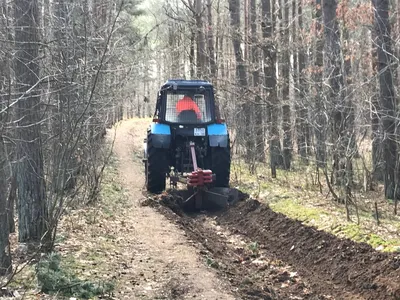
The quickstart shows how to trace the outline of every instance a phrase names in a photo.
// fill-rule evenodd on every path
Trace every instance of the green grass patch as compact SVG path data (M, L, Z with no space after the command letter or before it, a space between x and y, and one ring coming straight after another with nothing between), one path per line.
M345 237L358 242L362 242L366 243L370 245L374 248L383 247L382 251L392 252L397 251L400 245L399 240L393 239L386 239L374 233L366 232L366 230L360 226L356 224L347 224L343 225L339 225L333 226L332 225L331 232L339 236Z
M109 163L106 167L104 171L104 176L101 188L101 192L102 206L105 213L111 217L114 215L116 206L119 206L127 204L127 197L124 189L122 185L119 180L120 175L118 171L118 161L116 157L112 156Z
M305 223L312 223L317 222L321 220L321 216L326 216L329 214L322 210L305 206L297 202L296 200L290 198L288 199L280 200L275 202L269 203L269 206L275 211L283 214L293 219L299 220Z

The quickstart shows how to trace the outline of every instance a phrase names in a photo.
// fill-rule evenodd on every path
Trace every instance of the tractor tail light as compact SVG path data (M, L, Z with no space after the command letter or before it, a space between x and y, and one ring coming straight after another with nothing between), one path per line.
M155 118L152 120L154 123L158 123L160 120L157 118Z
M225 120L223 119L217 119L216 122L217 124L221 124L225 123Z

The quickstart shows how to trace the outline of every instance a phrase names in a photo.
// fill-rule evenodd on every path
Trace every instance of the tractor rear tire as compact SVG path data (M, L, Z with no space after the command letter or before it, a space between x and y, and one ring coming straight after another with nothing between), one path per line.
M230 173L231 160L230 149L230 144L228 139L228 147L213 147L211 151L212 151L212 171L216 176L215 187L229 187Z
M147 151L146 174L146 183L147 191L153 193L160 193L165 190L166 186L166 175L168 167L167 162L167 154L166 149L155 148L152 143L153 138L151 134L149 134L147 140Z

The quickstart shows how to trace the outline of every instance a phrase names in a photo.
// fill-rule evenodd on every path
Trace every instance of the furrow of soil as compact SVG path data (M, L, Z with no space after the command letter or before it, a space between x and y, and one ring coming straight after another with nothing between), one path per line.
M240 203L218 218L219 222L225 226L238 230L241 234L252 237L262 242L270 254L294 266L305 277L311 279L312 287L317 291L325 291L329 288L331 293L340 296L344 290L361 296L365 299L400 299L400 255L377 252L369 245L362 243L357 243L347 239L340 239L333 235L316 229L312 227L304 226L301 222L290 219L281 214L275 213L267 206L255 200L251 200Z
M178 192L153 198L149 203L181 227L193 241L197 242L209 265L215 268L220 276L228 279L234 291L240 299L400 299L400 256L377 252L368 245L353 242L346 239L340 239L330 234L302 224L272 211L268 206L251 199L240 202L226 211L218 214L193 214L183 212L176 203L180 201Z

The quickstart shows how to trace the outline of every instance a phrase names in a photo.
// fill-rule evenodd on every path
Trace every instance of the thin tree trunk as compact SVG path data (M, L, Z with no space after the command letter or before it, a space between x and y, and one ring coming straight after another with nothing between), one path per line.
M308 113L307 104L305 103L306 93L306 83L304 71L306 67L305 58L305 50L303 45L303 41L299 38L297 38L296 43L298 51L297 53L298 63L298 77L296 81L298 85L298 101L299 105L297 111L297 134L298 152L303 162L307 164L308 162L308 157L310 149L310 130L308 122ZM298 36L303 30L303 12L302 7L303 5L302 0L298 0L297 9L295 4L292 10L297 11L298 25L298 29L296 33ZM293 4L297 2L293 0Z
M276 168L282 164L281 150L278 126L279 108L278 110L279 101L277 95L276 64L276 59L277 55L276 51L276 47L273 41L273 29L275 19L273 14L271 12L271 0L262 0L262 15L263 23L262 23L263 39L264 74L266 102L268 103L270 124L269 136L270 152L270 162L272 177L276 177Z
M17 188L16 175L13 169L11 178L11 182L8 195L8 222L9 230L10 234L15 232L15 223L14 219L15 211L14 209L17 197Z
M245 62L247 62L249 59L249 14L249 1L251 0L243 0L244 20L244 38L243 42L244 46L244 50L243 57Z
M316 149L315 153L316 155L317 167L321 168L325 168L326 164L326 139L327 127L326 108L326 104L323 98L323 90L322 86L323 78L323 49L324 45L323 36L322 4L322 0L316 0L315 7L316 32L317 36L315 51L315 65L314 80L315 86L314 90L315 100L315 123L314 127L316 139Z
M38 0L15 0L15 17L16 21L15 40L16 44L15 67L17 97L21 98L18 102L18 132L19 140L17 152L18 158L18 167L17 176L18 188L19 242L39 242L47 231L47 213L43 161L42 146L40 129L41 125L40 100L39 88L37 86L39 78L38 52L39 48L38 39L38 27L39 21Z
M247 87L247 78L246 73L245 64L241 47L240 20L240 0L229 0L229 7L231 15L231 24L233 32L233 36L232 40L237 67L237 74L239 81L239 83L242 88Z
M190 73L191 79L194 79L195 75L195 60L194 62L195 56L195 50L196 34L195 30L191 29L190 42L189 59L190 69Z
M6 113L0 112L0 276L8 274L12 271L9 240L9 220L10 216L7 195L7 174L6 170L8 165L6 151L3 136L5 128L4 124L6 123ZM8 64L3 54L0 58L0 111L7 108L7 102L4 95L7 89L6 83L8 82L7 77L10 76ZM2 1L0 8L0 23L3 31L6 27L8 14L6 1ZM7 46L0 41L0 45L5 47Z
M172 52L172 58L170 64L171 75L173 78L177 78L180 76L179 67L179 49L176 44L176 29L174 25L173 24L169 24L168 29L168 43L170 48Z
M6 153L2 137L2 130L0 127L0 276L6 275L11 272L12 268L10 252L9 237L8 213L7 200L7 177L5 172L7 163L6 160Z
M246 71L245 64L241 47L241 41L242 39L240 31L240 0L229 0L229 8L231 19L232 35L233 35L232 39L233 47L235 53L236 67L236 75L238 79L239 86L240 92L240 99L244 99L241 105L244 116L243 129L241 138L245 141L246 153L246 159L249 160L252 156L253 152L252 135L250 131L251 125L251 120L250 116L251 112L250 107L246 100L245 90L248 86L247 85L248 83Z
M354 157L358 154L356 141L355 120L355 109L353 104L352 77L352 59L351 61L352 54L348 44L349 42L349 34L346 22L346 16L343 12L342 21L342 35L341 39L342 43L342 50L343 78L344 85L343 98L344 96L343 102L344 106L342 107L344 120L342 120L343 124L343 143L342 147L346 158L345 167L345 176L346 176L344 184L348 194L350 192L353 181L353 169L352 162ZM348 0L346 0L341 5L349 6Z
M282 0L283 11L283 15L282 30L283 34L282 41L282 81L282 127L284 135L283 138L283 167L285 170L289 170L291 166L292 153L291 122L291 113L289 93L289 82L290 60L290 54L288 46L290 33L289 26L289 0Z
M382 144L382 123L379 118L380 106L380 98L378 94L379 92L377 88L378 84L378 80L375 81L376 85L372 84L372 95L370 112L371 116L372 138L372 160L373 166L372 171L372 175L375 180L383 182L385 170L384 169L384 163L382 153L383 149ZM372 74L379 72L377 47L374 43L371 43L371 68ZM372 40L375 41L377 32L374 29L371 33Z
M216 44L217 48L216 55L216 60L218 64L218 78L225 78L225 56L223 55L224 43L224 35L223 30L221 27L221 4L219 0L218 0L217 5L217 28L223 32L221 33L216 34L217 38Z
M379 82L380 88L380 101L379 116L382 123L383 135L385 137L382 142L383 158L385 165L385 196L390 199L399 198L395 195L396 185L396 176L395 171L397 152L395 131L396 127L395 115L396 107L393 83L393 76L391 67L392 59L391 34L389 19L389 0L373 0L375 24L375 44L377 49Z
M325 57L324 68L326 81L330 84L326 87L327 91L328 101L331 108L332 134L333 154L333 182L340 185L345 179L345 167L346 147L348 144L348 138L346 134L346 123L348 115L347 109L345 104L344 85L341 59L340 36L338 21L336 16L337 4L336 0L328 0L323 2L324 33L325 41Z
M202 0L195 0L195 19L196 23L197 41L197 54L196 52L197 60L197 76L199 79L206 75L206 64L205 50L206 48L205 43L205 39L203 29L203 22L202 18L203 6Z
M0 141L2 138L2 134L4 134L6 130L5 125L10 121L12 114L12 108L10 108L12 92L12 71L11 67L12 53L12 46L13 37L11 33L10 25L11 5L6 0L2 0L0 8L0 23L1 29L4 34L3 37L8 39L0 43L0 44L4 53L0 58L0 110L6 109L5 113L0 113ZM10 195L7 200L8 219L9 233L15 233L14 210L15 199L11 196L15 193L15 174L13 164L10 168L11 178L11 185L9 193ZM15 160L15 147L13 143L8 147L4 144L0 144L4 153L1 154L5 157L0 156L0 160L5 159L9 163ZM11 136L14 132L10 131L6 133ZM3 170L2 176L6 174L5 170Z
M208 23L207 33L208 49L208 50L210 69L210 76L211 80L215 80L216 78L216 74L217 70L216 63L214 45L213 21L212 16L212 0L207 0Z
M256 92L255 99L256 108L255 111L255 120L256 144L256 160L260 162L265 162L265 149L264 126L263 109L261 101L260 79L259 58L258 43L257 27L256 0L250 0L250 4L251 40L251 46L252 68L253 85Z

